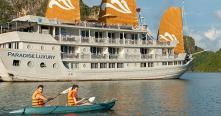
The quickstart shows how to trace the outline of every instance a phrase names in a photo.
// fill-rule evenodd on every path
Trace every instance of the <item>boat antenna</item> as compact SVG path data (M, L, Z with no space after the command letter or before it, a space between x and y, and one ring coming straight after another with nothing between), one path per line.
M137 8L136 11L138 13L139 23L139 27L142 27L143 24L141 23L143 23L141 15L141 8Z
M183 22L183 26L185 24L186 29L188 30L188 26L187 19L185 16L185 0L183 0L182 3L182 12ZM188 34L188 32L185 33ZM184 32L183 31L183 33L184 33Z

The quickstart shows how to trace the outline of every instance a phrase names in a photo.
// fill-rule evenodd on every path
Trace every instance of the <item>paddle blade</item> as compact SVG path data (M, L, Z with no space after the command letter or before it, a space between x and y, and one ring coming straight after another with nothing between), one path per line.
M92 103L93 103L96 98L97 97L91 97L87 100Z
M71 87L61 92L60 94L66 94L73 88Z

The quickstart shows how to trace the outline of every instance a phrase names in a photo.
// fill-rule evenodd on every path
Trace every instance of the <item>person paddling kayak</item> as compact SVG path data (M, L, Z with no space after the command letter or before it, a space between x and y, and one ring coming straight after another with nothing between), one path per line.
M35 91L32 96L32 107L42 107L46 104L45 103L44 101L49 101L54 98L48 98L47 100L47 98L43 96L43 90L44 86L43 85L39 85Z
M72 88L68 93L68 97L67 95L68 99L67 101L68 103L67 102L68 106L72 106L81 105L83 100L82 98L82 100L78 100L78 92L79 86L74 84L72 87Z

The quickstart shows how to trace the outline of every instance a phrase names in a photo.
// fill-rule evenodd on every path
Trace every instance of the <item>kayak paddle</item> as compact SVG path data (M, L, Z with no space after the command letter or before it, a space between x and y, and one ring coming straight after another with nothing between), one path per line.
M79 103L85 103L86 102L86 103L89 102L89 103L93 103L96 98L97 97L83 98L79 101ZM87 101L87 102L86 102Z
M46 101L45 104L49 102L50 101L54 100L56 98L61 95L66 94L73 88L71 87L67 89L58 94L56 94L58 95Z
M87 100L91 103L93 103L96 97L91 97Z

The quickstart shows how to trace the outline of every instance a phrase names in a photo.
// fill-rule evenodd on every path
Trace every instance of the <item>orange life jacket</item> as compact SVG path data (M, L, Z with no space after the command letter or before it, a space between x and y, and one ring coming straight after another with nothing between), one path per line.
M73 106L77 104L74 102L74 98L77 99L77 94L74 90L70 90L68 93L68 101L67 99L68 104L67 102L68 106Z
M37 90L33 93L32 98L32 106L35 107L41 107L45 105L44 100L40 98L37 98L37 94L38 95L42 96L42 93Z

